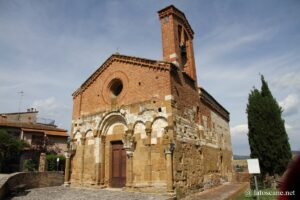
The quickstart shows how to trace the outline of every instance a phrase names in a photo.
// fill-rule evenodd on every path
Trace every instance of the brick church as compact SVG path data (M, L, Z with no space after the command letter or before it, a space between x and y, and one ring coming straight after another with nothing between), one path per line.
M229 112L221 105L204 89L197 84L197 79L193 45L194 33L184 13L171 5L158 12L161 25L163 54L163 60L154 60L118 54L111 55L73 94L73 108L71 142L67 159L65 183L75 186L124 188L141 191L172 192L184 194L192 190L210 187L224 181L230 181L232 172L232 156L231 139L229 125Z

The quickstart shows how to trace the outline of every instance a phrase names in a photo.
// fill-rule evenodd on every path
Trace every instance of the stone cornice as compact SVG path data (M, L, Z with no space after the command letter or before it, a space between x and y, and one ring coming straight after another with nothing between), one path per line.
M215 100L213 96L210 95L207 91L200 87L200 99L205 103L208 105L223 118L227 121L229 122L230 120L230 113L220 104Z
M154 60L143 58L136 57L123 55L118 54L114 54L108 58L79 88L71 95L75 97L85 90L88 86L92 84L101 73L114 62L125 63L134 65L142 67L146 67L151 68L154 70L159 70L170 71L172 67L174 67L172 63L167 62L163 61Z
M158 12L160 19L161 19L167 16L172 15L177 17L177 18L181 19L185 28L189 34L192 39L193 39L194 32L185 16L185 14L174 6L175 5L171 5L159 11Z

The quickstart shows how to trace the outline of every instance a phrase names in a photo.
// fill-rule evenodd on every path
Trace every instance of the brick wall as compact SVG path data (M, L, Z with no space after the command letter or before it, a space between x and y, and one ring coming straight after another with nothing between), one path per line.
M168 71L159 70L141 66L137 66L127 63L113 62L104 72L100 74L94 82L85 90L80 94L74 97L73 112L73 120L78 118L81 114L87 114L102 111L106 109L111 109L112 103L110 99L110 95L108 91L108 86L110 82L113 78L121 78L124 84L123 89L119 97L117 97L116 106L125 105L131 104L148 100L154 98L162 100L164 99L165 95L170 94L170 76Z

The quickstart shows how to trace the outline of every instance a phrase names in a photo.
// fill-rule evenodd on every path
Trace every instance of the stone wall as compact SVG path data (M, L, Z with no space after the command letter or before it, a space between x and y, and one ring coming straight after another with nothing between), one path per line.
M127 145L125 139L126 131L131 130L134 143L132 151L132 163L133 167L132 174L132 183L133 187L140 188L152 186L162 188L166 188L166 178L165 145L163 137L165 136L165 129L168 125L168 121L171 116L171 99L170 95L166 95L163 100L155 99L135 104L124 105L120 107L116 106L114 109L102 112L98 112L82 115L80 119L74 120L72 124L71 145L74 151L71 161L71 185L97 186L101 183L101 187L110 187L111 179L111 142L116 141L123 141L124 147ZM151 130L147 135L146 129ZM102 170L105 170L101 177L100 176Z
M200 99L198 93L198 103L193 103L181 98L180 99L180 93L173 99L177 99L175 108L176 114L174 115L176 139L176 146L173 158L174 173L174 186L178 197L184 196L186 194L195 191L203 190L220 184L225 181L230 181L232 178L232 158L231 139L229 127L229 121L213 109L212 105L207 104ZM196 91L185 89L185 95L188 95L189 99L195 98ZM177 90L181 86L176 86ZM193 87L185 86L191 89Z
M0 199L4 198L13 188L17 186L24 185L25 190L26 189L37 188L45 187L58 186L62 185L64 181L64 177L63 172L18 172L20 173L15 173L8 176L0 180Z

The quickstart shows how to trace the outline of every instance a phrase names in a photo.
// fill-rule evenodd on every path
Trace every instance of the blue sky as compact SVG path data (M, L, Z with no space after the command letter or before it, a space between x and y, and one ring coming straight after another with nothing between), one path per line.
M168 5L173 4L185 13L195 33L194 44L198 78L198 83L212 94L231 114L231 129L234 154L249 154L249 150L247 138L247 117L245 113L248 95L253 86L260 88L260 80L259 73L264 75L274 96L285 110L283 114L292 149L300 150L300 118L299 111L300 99L300 1L296 0L263 0L244 1L240 0L214 1L210 0L200 1L196 0L178 1L147 0L117 1L94 1L90 0L80 1L60 1L30 0L26 1L0 0L0 112L17 112L20 98L19 92L24 91L21 107L23 111L30 107L36 107L40 112L39 117L55 119L57 124L69 130L71 125L72 101L71 93L112 54L117 51L122 54L161 60L162 56L161 34L157 11Z

